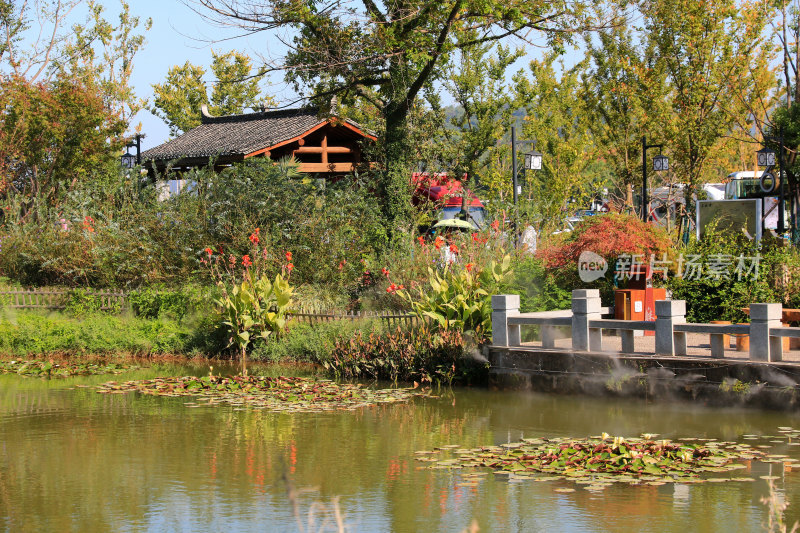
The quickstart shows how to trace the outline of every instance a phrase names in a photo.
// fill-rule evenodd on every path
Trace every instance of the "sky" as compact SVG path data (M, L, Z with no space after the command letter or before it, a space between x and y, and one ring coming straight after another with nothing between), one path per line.
M274 35L264 32L252 37L238 38L236 32L213 26L201 16L179 0L129 0L132 14L144 20L148 17L152 19L152 29L146 33L146 42L135 58L131 82L138 97L148 99L152 105L153 95L152 85L164 81L170 67L188 62L208 68L211 62L211 50L223 53L235 49L251 55L256 65L258 55L277 57L284 49ZM142 110L131 121L130 133L141 122L141 132L145 134L142 144L143 151L169 140L169 129L165 122L146 110ZM284 82L281 75L277 75L261 86L264 93L274 97L282 105L296 100L297 96L293 89ZM107 20L114 23L120 10L118 0L102 0ZM509 75L524 67L530 59L530 55L510 68ZM542 49L532 49L531 55L539 55ZM206 82L212 82L212 77L208 76Z
M233 49L243 51L255 59L256 54L279 49L279 43L263 33L254 38L234 38L236 33L212 26L200 16L178 0L129 0L132 14L143 19L152 18L152 29L146 33L146 42L135 58L131 81L138 98L147 98L152 105L153 95L152 85L164 81L170 67L188 62L208 68L211 62L211 50L223 53ZM141 110L131 122L131 132L137 123L141 123L145 138L141 141L143 150L159 145L169 139L169 129L165 122L146 110ZM278 77L264 91L280 100L291 100L295 93ZM113 0L105 0L106 19L114 22L119 11L119 3ZM206 81L212 82L210 75Z

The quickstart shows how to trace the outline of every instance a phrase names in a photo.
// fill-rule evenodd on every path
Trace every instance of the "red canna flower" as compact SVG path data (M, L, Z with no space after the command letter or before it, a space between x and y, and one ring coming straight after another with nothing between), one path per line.
M253 264L249 255L243 255L242 258L242 265L245 267L249 267Z
M256 245L260 242L259 241L258 230L250 235L249 239L251 242L252 243Z
M500 226L499 220L494 220L491 224L492 230L493 228L496 232L499 228L499 224Z
M285 255L287 262L291 262L292 260L292 253L291 251L287 251Z
M425 245L425 241L424 236L418 236L417 239L420 245L423 246Z
M450 244L449 249L451 253L458 254L459 252L459 251L458 247L454 244Z
M290 272L293 270L294 266L292 263L288 263L286 266L286 267L289 273Z
M444 238L443 240L441 236L437 236L434 242L434 245L437 250L439 250L444 243Z
M474 242L478 242L479 240L479 238L478 233L472 233L471 235L472 239Z
M381 273L386 277L388 278L389 276L389 270L385 267L381 269Z
M208 254L209 258L210 257L213 255L213 251L210 247L206 247L204 251Z
M471 272L474 265L471 263L467 263L465 266L466 270L469 272Z

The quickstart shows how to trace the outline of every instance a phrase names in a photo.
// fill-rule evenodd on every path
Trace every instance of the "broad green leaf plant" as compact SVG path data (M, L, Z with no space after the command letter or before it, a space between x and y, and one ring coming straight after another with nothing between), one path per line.
M229 332L229 346L236 346L239 353L243 375L247 375L246 362L247 348L255 338L266 339L282 330L286 324L286 318L292 302L293 289L289 281L293 268L291 251L285 254L287 262L272 281L266 273L266 253L259 248L259 228L248 237L252 244L252 255L244 255L239 259L233 255L214 254L213 248L205 248L208 257L201 261L209 265L222 295L214 301L223 316L221 323Z
M486 339L491 333L491 295L497 293L500 286L511 272L509 255L505 255L499 263L493 260L485 269L468 264L463 267L455 263L447 264L440 272L429 267L427 283L413 290L402 288L396 291L399 296L408 303L416 315L432 322L438 330L457 330L465 332L474 332L477 339Z

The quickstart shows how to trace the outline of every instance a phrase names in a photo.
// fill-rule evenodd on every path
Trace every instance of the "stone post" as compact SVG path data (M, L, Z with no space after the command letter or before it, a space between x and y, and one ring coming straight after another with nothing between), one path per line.
M494 295L491 297L492 307L492 344L495 346L517 346L521 345L520 329L519 325L508 326L508 317L519 315L520 299L519 295Z
M781 327L782 309L782 303L755 303L750 305L750 317L751 321L749 337L750 345L750 360L776 362L782 360L782 339L778 337L770 337L769 332L770 328L776 328Z
M666 355L670 356L681 355L686 355L686 336L685 332L674 332L674 324L685 324L686 304L685 300L660 300L655 302L656 317L655 326L655 351L656 355Z
M572 291L572 349L579 351L600 351L602 342L601 329L589 327L589 321L601 319L601 301L598 289L580 289Z

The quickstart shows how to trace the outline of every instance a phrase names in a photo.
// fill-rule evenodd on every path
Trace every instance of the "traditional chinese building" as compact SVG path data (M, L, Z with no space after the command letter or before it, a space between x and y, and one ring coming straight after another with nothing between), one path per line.
M160 172L170 166L174 171L208 165L213 158L215 168L219 169L252 157L268 157L274 161L293 156L299 164L299 171L323 178L329 178L349 173L366 162L362 161L362 145L376 141L376 137L352 120L336 117L320 118L318 108L291 109L224 116L211 116L206 108L202 106L202 124L169 141L142 153L142 159L148 168L153 164Z

